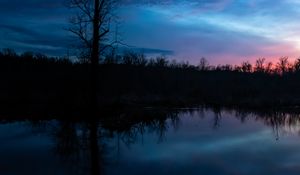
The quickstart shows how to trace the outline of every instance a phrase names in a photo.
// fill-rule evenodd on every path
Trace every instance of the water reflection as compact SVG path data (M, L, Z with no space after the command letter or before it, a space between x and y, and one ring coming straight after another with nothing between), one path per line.
M300 144L298 137L300 133L300 115L296 113L270 112L251 112L236 110L229 110L217 108L202 109L150 110L123 112L105 113L101 119L90 121L53 120L49 121L3 121L0 127L0 139L6 143L0 146L0 174L32 174L31 168L36 166L32 163L25 163L24 167L20 166L21 159L37 162L42 167L33 174L89 174L93 175L106 174L225 174L299 174L298 162L300 162L300 155L298 151ZM29 157L35 155L35 151L43 154L37 156ZM46 172L51 168L55 169ZM277 159L276 155L282 159ZM12 153L18 150L16 154Z

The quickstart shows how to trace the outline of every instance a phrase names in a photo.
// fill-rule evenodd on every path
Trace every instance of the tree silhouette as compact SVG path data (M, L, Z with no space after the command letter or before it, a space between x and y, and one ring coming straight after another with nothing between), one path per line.
M277 64L277 68L280 74L284 74L285 73L289 70L290 64L288 60L288 57L282 57L280 58L279 59Z
M116 5L116 0L69 0L70 8L75 8L77 13L71 20L72 25L69 29L69 31L76 35L81 40L83 44L88 50L91 66L90 73L91 82L90 80L91 92L91 102L93 105L97 105L97 92L98 70L97 72L100 57L103 52L108 45L104 43L110 31L110 27L111 21L113 17L113 10Z
M300 58L297 58L295 61L294 66L293 66L295 71L298 72L300 71Z
M199 65L198 66L199 70L203 71L208 70L209 66L209 64L206 58L202 57L200 60Z
M265 61L267 59L263 58L260 58L256 60L255 64L255 68L254 68L256 72L260 72L260 73L264 72L265 66L264 67Z
M250 73L252 70L252 66L247 60L246 62L242 62L241 68L242 70L242 72L246 72Z

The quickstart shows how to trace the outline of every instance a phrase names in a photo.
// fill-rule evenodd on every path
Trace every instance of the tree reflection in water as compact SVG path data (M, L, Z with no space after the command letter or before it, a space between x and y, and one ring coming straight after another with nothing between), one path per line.
M81 120L77 121L63 120L51 121L31 122L32 128L36 131L49 133L55 144L53 148L54 152L61 158L62 162L67 164L75 174L89 174L94 175L105 174L105 168L107 164L112 164L111 159L112 155L117 156L120 154L120 144L124 144L128 147L137 142L144 142L143 135L147 133L156 133L158 143L163 142L165 137L165 133L171 128L175 130L180 130L181 116L186 115L194 116L195 114L202 119L206 118L208 112L213 112L213 117L212 128L215 129L222 127L222 118L229 115L234 116L243 124L249 120L253 120L261 122L266 125L272 127L276 141L281 135L292 134L300 134L300 115L296 113L272 112L250 112L242 110L234 110L218 108L202 108L200 109L187 109L165 110L148 110L124 112L104 113L99 120L83 121ZM111 141L116 139L116 143Z

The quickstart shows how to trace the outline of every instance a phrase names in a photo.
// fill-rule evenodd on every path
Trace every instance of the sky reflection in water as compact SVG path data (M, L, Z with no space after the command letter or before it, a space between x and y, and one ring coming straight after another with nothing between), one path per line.
M102 133L98 140L100 160L102 172L109 175L126 174L141 174L145 175L160 174L239 174L300 174L300 139L299 135L300 127L300 117L296 115L279 114L272 116L262 116L255 114L239 114L235 111L222 111L216 114L211 110L196 110L179 112L176 118L170 118L157 125L148 125L138 124L131 126L129 130L118 132L114 131L108 132L104 129L97 129ZM85 129L80 122L74 125L64 124L58 121L46 122L47 127L37 127L30 122L4 123L0 125L0 174L12 175L25 174L91 174L88 169L89 152L85 146L84 137ZM80 154L84 159L67 160L54 148L65 146L67 143L78 144L78 150L81 150ZM74 126L74 137L65 137L59 138L59 129ZM75 138L79 142L72 142L71 138ZM87 165L77 165L82 163Z

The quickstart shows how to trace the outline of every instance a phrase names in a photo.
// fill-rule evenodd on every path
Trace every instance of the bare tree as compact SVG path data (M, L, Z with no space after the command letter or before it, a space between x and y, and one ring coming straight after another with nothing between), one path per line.
M116 0L69 0L68 4L70 8L74 9L76 15L71 18L71 26L68 30L77 36L82 42L88 53L87 55L90 57L91 69L91 90L92 104L97 104L97 89L98 73L97 71L100 57L106 47L111 45L103 42L109 38L109 36L111 23L114 17L113 11L116 6Z
M273 70L273 63L272 62L268 62L265 67L265 73L270 74L272 74Z
M286 74L284 73L288 72L290 65L288 58L289 57L282 57L280 58L279 59L279 60L277 64L277 68L279 73L282 74Z
M293 66L295 71L298 72L300 71L300 58L297 58L295 61L294 65Z
M256 72L264 72L265 67L264 66L265 62L265 58L260 58L256 60L255 64L255 68L254 68Z
M247 60L246 62L242 62L241 68L242 72L245 72L250 73L252 70L252 66Z
M199 70L201 71L205 71L209 69L209 64L206 58L202 57L199 62L198 67Z

